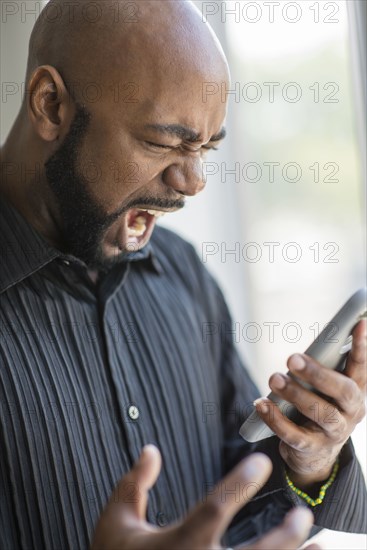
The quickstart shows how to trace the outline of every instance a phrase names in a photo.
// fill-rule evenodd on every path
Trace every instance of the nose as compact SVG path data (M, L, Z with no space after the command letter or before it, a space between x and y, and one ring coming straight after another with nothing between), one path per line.
M203 163L201 158L193 155L184 159L179 163L168 166L164 171L162 177L165 184L181 194L187 196L194 196L205 188L205 179L203 169Z

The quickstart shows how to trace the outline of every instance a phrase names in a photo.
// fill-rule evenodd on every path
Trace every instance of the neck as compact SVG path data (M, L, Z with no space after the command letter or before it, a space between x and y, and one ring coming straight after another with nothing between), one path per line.
M18 116L4 145L0 150L0 163L1 167L0 192L17 210L34 228L47 241L54 246L58 246L58 233L56 222L49 206L52 202L45 184L45 178L42 158L38 153L37 148L27 136L21 112Z

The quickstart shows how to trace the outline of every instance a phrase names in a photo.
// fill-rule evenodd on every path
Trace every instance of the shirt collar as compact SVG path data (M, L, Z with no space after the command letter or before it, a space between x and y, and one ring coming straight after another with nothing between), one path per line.
M42 268L55 259L60 258L71 262L84 263L74 257L63 253L50 245L23 217L15 208L0 195L0 258L1 262L0 275L0 294ZM155 254L150 242L143 249L126 255L126 262L139 262L154 269L159 275L162 271L161 265Z

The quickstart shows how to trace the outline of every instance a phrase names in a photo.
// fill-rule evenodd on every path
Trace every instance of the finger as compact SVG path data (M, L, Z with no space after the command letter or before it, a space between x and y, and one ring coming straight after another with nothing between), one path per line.
M329 369L325 367L313 359L304 354L295 354L290 357L287 364L291 373L299 379L308 383L318 391L335 401L338 407L349 415L354 415L361 402L361 391L355 380L343 373Z
M109 502L109 505L119 506L119 514L130 514L140 519L145 519L148 499L148 491L155 483L161 470L161 456L159 450L153 445L147 445L143 447L141 455L130 471L120 480L113 493Z
M305 541L309 533L313 523L313 515L311 511L305 508L298 507L287 514L281 526L273 529L254 544L252 545L243 547L243 550L272 550L276 549L289 550L295 550Z
M366 360L367 348L367 319L362 319L355 327L352 333L353 338L352 343L352 347L348 355L346 366L345 373L356 382L361 389L365 390L367 383L367 370L366 366L367 358Z
M307 428L297 425L286 417L272 401L264 397L256 400L255 405L257 411L261 418L282 441L295 450L300 451L310 451L317 443L314 431L312 434Z
M307 390L292 378L286 375L276 373L270 377L269 384L273 392L293 405L306 417L314 422L330 437L336 437L345 430L347 429L347 423L346 419L340 412L337 407L311 391ZM352 409L354 405L347 408Z
M203 502L193 510L182 525L181 529L185 536L200 534L200 544L217 544L234 516L242 507L248 503L261 488L269 477L272 470L271 460L265 455L260 453L255 453L241 461L231 472L212 488L207 487Z

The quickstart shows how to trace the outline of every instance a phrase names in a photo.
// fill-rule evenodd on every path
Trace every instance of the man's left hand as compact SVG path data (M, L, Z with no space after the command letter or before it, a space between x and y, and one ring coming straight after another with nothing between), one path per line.
M297 408L308 420L301 426L296 425L281 413L279 409L266 399L258 400L256 407L261 417L280 439L280 454L289 467L289 476L297 487L305 489L328 478L341 449L365 414L365 397L367 380L366 353L367 321L362 319L353 330L353 341L343 373L326 368L305 354L291 356L288 361L288 368L297 378L308 383L325 397L320 396L306 389L290 377L279 373L272 375L269 381L270 389L283 399L294 404Z

